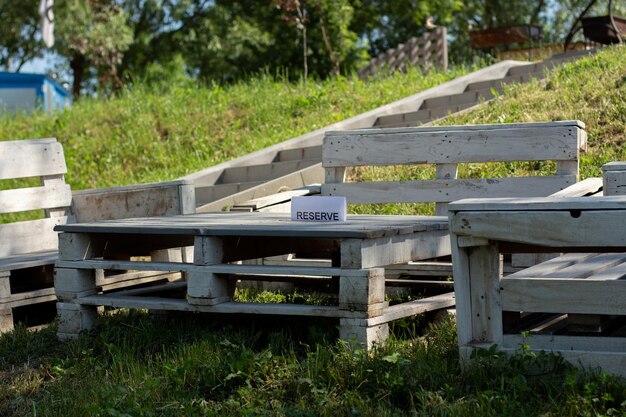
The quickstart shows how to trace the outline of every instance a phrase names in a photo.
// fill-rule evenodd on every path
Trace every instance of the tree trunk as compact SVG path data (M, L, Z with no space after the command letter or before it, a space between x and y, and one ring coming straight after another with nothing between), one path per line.
M72 58L70 62L70 66L72 70L73 74L73 81L72 90L73 96L75 100L79 98L81 91L81 87L86 66L86 58L83 54L76 52Z

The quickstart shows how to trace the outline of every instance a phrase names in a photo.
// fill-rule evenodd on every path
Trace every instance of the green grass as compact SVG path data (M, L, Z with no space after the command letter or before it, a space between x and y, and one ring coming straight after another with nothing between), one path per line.
M332 325L300 319L238 321L191 315L155 320L141 313L115 315L101 320L99 330L70 343L55 342L53 326L34 334L21 329L0 338L0 415L7 416L225 416L514 416L577 416L622 415L626 410L626 393L622 380L602 374L580 372L553 354L530 354L521 347L518 355L510 359L492 350L479 353L469 368L462 372L459 366L454 324L450 318L431 328L421 337L406 326L398 326L388 343L370 354L352 350L340 342L333 342L336 334Z
M460 369L454 322L449 319L425 329L421 320L404 320L395 324L389 342L369 354L352 350L337 340L336 323L302 318L245 319L217 316L177 315L156 321L143 312L121 313L101 318L98 329L73 342L59 343L55 337L55 326L33 333L21 328L0 337L0 416L420 416L626 416L626 381L593 371L580 371L551 354L531 354L522 344L517 355L509 359L494 350L480 351L467 369ZM0 134L4 139L49 136L58 136L66 148L72 186L79 188L174 178L385 103L447 78L438 74L431 80L414 73L368 83L340 80L304 86L279 83L266 78L223 89L173 85L170 90L155 94L141 87L105 102L83 101L67 113L0 120ZM590 148L582 162L583 177L600 175L601 164L626 157L622 143L626 135L626 53L617 47L554 70L545 81L506 87L502 97L470 113L444 121L448 124L538 121L580 119L587 124ZM462 175L497 175L554 169L552 165L512 164L485 166L463 166ZM240 300L317 303L322 297L291 299L287 294L241 291ZM410 178L432 176L430 170L356 171L359 176ZM387 205L383 210L414 210Z
M67 182L75 189L95 188L174 179L311 131L416 93L466 73L467 69L459 68L446 73L432 71L427 76L418 70L366 82L355 79L340 78L326 81L293 84L266 76L229 86L210 85L202 87L193 82L155 87L137 85L108 100L85 99L75 104L72 109L52 115L41 114L0 118L0 140L55 137L63 144L68 167Z

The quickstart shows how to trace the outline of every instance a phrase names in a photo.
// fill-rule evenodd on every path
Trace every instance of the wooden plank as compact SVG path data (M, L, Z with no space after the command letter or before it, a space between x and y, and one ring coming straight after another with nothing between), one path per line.
M470 282L471 278L469 257L470 249L458 246L458 236L451 234L451 250L454 281L454 287L456 304L457 337L459 346L463 346L472 341L473 337L472 332L472 313L471 292Z
M578 181L579 166L579 158L578 156L573 160L556 160L556 175L572 175L576 176L576 180Z
M77 222L90 222L104 220L127 218L161 216L169 216L189 213L195 211L195 201L186 194L193 194L192 185L185 181L175 181L171 182L147 184L91 190L77 191L73 193L73 201L72 206Z
M455 305L455 297L453 292L447 293L412 301L399 304L392 306L386 308L384 314L379 317L371 318L367 320L368 325L377 325L412 316L451 307Z
M542 278L586 278L595 279L597 278L592 278L595 273L598 273L626 262L626 254L622 253L602 253L588 258L583 262L579 262L573 265L566 267L554 272L543 275Z
M345 196L351 204L359 204L398 202L428 202L445 203L477 196L484 197L532 197L548 195L574 184L576 180L576 176L538 176L536 177L522 177L481 179L455 179L417 180L393 181L357 182L333 184L328 183L322 185L322 195L337 196Z
M462 131L501 130L522 128L544 128L567 127L585 129L586 126L584 122L577 120L569 120L567 121L537 122L488 124L468 125L431 126L404 128L390 128L374 130L372 129L364 129L336 130L324 132L326 136L343 136L347 134L359 135L376 134L379 132L392 133L411 133L416 131L428 133L454 131L452 132ZM484 82L492 83L494 80L488 80ZM392 113L398 113L397 111Z
M551 195L553 197L578 197L589 196L597 194L601 192L603 188L603 178L588 178L582 181L576 183L566 188Z
M617 280L603 281L581 279L557 278L514 278L506 277L501 280L500 286L502 297L502 308L507 311L522 311L552 313L609 314L626 315L626 281Z
M322 164L325 168L353 166L382 165L423 164L431 163L554 160L574 160L578 158L579 142L577 128L554 126L500 129L493 129L426 132L416 128L411 131L391 132L386 129L374 129L370 132L362 133L349 133L329 135L324 139Z
M622 279L626 277L626 263L622 263L601 271L596 271L590 276L586 279L593 280L613 280Z
M2 163L0 163L0 180L61 174L65 174L67 170L61 144L57 143L55 139L42 139L40 140L0 141L0 154L2 157Z
M436 164L436 179L441 179L445 180L456 179L458 175L458 164L454 163L448 164ZM435 215L443 216L447 216L448 212L448 207L447 203L440 203L435 205Z
M30 253L23 255L12 255L0 258L0 272L15 270L54 264L58 257L58 253L57 249L52 251L46 251Z
M54 288L46 288L38 290L21 293L11 294L10 297L0 300L0 309L7 308L12 308L56 300L56 297Z
M39 178L43 187L61 188L66 186L64 176L63 174L59 174L55 175L49 176L43 176ZM64 206L51 208L45 208L44 212L46 217L59 217L68 216L70 211L69 208L69 204ZM71 204L71 191L69 193L70 202Z
M458 234L470 234L481 238L554 248L585 248L589 251L593 248L607 250L626 247L626 225L623 220L626 211L618 210L602 210L586 211L582 210L571 215L569 211L539 211L495 212L491 211L477 212L462 212L454 214L451 218L451 226L453 231ZM593 197L581 198L588 199Z
M539 278L556 271L584 261L596 255L592 253L569 253L571 254L566 254L530 267L512 274L508 275L508 278L527 277L537 277Z
M479 341L487 341L500 344L502 337L502 298L499 285L502 267L497 245L475 247L469 254L469 284L471 291L468 298L471 305L471 324L472 340Z
M248 209L250 211L256 211L264 208L291 201L291 198L295 196L303 196L316 194L320 194L320 186L316 186L315 185L301 188L294 190L290 190L251 200L232 206L231 211Z
M253 314L299 316L347 318L361 318L366 315L362 312L354 312L342 310L335 306L318 306L297 304L275 304L253 303L225 302L214 306L203 305L191 305L185 300L154 297L147 297L116 295L110 295L93 295L80 298L79 302L84 305L102 306L109 306L119 308L134 308L164 310L237 314Z
M118 290L121 288L135 287L141 285L158 282L163 282L172 278L173 278L171 274L157 273L150 274L147 272L142 272L141 274L135 273L123 274L116 279L109 282L105 282L97 281L97 285L101 288L103 292Z
M0 191L0 214L41 209L45 209L63 207L69 207L71 203L72 199L71 191L69 185L61 185L63 186L49 187L35 187Z
M495 198L483 199L479 198L456 201L451 204L450 210L455 211L515 211L568 210L593 210L597 209L608 210L615 210L626 209L626 196L591 196L583 198L577 197L557 197L551 196L549 197L517 198Z
M345 240L341 242L341 268L370 268L424 259L430 259L442 256L450 255L450 241L447 231L418 232L411 236L404 235L378 238L352 242Z
M1 257L19 254L26 254L31 252L35 252L53 250L58 247L58 242L57 233L52 230L57 225L63 224L67 221L67 217L57 217L53 218L4 224L0 225L0 235L2 238L0 241L0 255Z
M324 173L325 171L325 183L330 184L338 183L342 183L345 181L346 177L347 170L345 166L338 166L340 167L325 168Z
M603 177L604 195L610 196L615 195L621 195L626 194L626 163L622 162L613 162L605 164L602 168L603 172Z
M55 230L76 233L120 233L150 235L238 236L289 237L296 236L306 238L312 237L327 238L373 238L403 231L411 227L415 230L424 230L428 228L447 229L447 221L444 217L420 216L349 215L346 222L319 223L291 221L290 215L282 213L259 213L226 212L222 213L206 213L182 216L115 220L95 223L69 224L58 226Z
M220 211L233 206L239 203L264 196L278 193L282 189L289 188L293 189L303 187L312 184L324 182L324 171L320 163L285 176L265 182L247 189L240 191L235 194L230 193L226 196L210 202L199 194L200 189L196 188L196 196L198 204L197 212L211 212Z
M187 272L193 269L201 272L221 274L281 276L297 275L324 276L343 275L359 277L364 277L368 276L368 271L359 269L345 269L326 267L318 267L293 265L264 265L230 264L197 265L184 263L162 262L123 261L111 260L96 260L74 261L58 260L56 266L60 268L89 269L122 270L165 271L176 271Z

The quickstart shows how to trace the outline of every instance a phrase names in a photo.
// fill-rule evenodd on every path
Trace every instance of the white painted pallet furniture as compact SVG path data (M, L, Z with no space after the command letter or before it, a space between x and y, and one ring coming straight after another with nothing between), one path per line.
M552 122L401 128L390 128L327 132L323 147L323 165L326 170L326 183L322 185L321 195L345 195L350 203L435 203L435 215L447 215L447 203L460 199L475 197L520 197L547 196L573 185L578 181L580 152L586 147L585 124L579 121ZM555 161L556 169L551 175L537 175L522 177L494 178L458 178L458 168L460 164L516 161ZM435 165L437 178L430 180L419 180L372 182L346 182L347 168L363 166L387 166L408 164ZM451 275L451 265L434 271L430 264L390 267L389 274L423 277L435 274ZM515 257L512 263L519 263L523 260Z
M580 150L586 146L585 124L579 121L559 121L553 122L402 128L367 129L361 130L327 132L324 140L322 162L326 172L326 180L322 187L322 195L335 195L346 196L349 203L359 204L382 203L417 203L436 202L436 215L447 215L447 203L460 199L476 197L519 197L546 196L572 185L578 181ZM510 162L517 161L556 161L556 172L552 175L538 175L522 177L494 178L458 178L458 165L465 163ZM346 170L351 167L404 165L429 164L436 166L436 178L431 180L420 180L373 182L346 182Z
M523 342L534 351L556 351L572 363L586 367L600 367L608 372L626 376L626 234L624 228L626 217L626 163L613 163L603 166L605 193L603 197L504 199L474 199L458 201L450 205L450 219L457 304L458 339L462 360L467 362L473 349L496 345L500 351L515 352ZM564 255L505 277L501 275L500 253L538 251L569 252ZM530 337L523 337L521 332L530 332Z
M184 181L72 192L64 180L67 170L62 147L54 138L42 139L10 141L0 141L0 181L15 181L13 188L0 191L0 215L5 216L0 227L0 331L12 330L14 323L14 309L27 306L39 305L56 300L53 285L53 265L57 258L58 238L53 226L69 222L116 218L134 216L181 214L194 209L193 187ZM105 289L110 290L132 284L163 280L164 276L141 272L106 277L100 272L98 283ZM7 215L27 211L42 210L44 218L26 221L15 221ZM41 186L23 186L20 179L39 176ZM34 309L28 314L32 316L40 313Z
M461 198L491 196L510 197L546 196L567 189L569 194L581 195L599 187L586 181L574 188L570 188L578 181L579 154L586 144L586 134L583 123L578 120L541 123L494 124L486 125L367 129L327 132L324 140L322 158L326 173L326 183L321 186L321 195L346 196L349 203L435 202L437 215L447 215L447 203ZM387 286L418 286L433 293L452 290L452 282L444 279L452 274L451 262L419 262L406 265L391 265L386 267ZM524 177L480 179L458 178L458 166L463 163L529 161L555 161L556 168L552 175L539 175ZM350 167L374 165L385 166L401 164L430 164L436 167L436 179L417 181L373 182L345 182L346 172ZM242 209L289 211L290 194L277 194L266 200L262 199L241 206ZM538 263L542 256L515 256L507 269ZM254 262L277 263L275 259ZM258 286L264 289L267 283L262 282Z
M384 298L384 265L434 257L450 251L446 218L426 216L350 216L345 223L312 223L291 221L290 216L282 213L228 213L206 213L183 216L120 220L92 223L59 225L60 257L55 270L55 287L58 298L59 338L71 338L94 325L97 314L96 306L105 306L203 312L328 317L339 319L340 338L368 347L386 338L390 321L449 306L453 301L448 296L388 306ZM232 302L235 285L238 280L298 279L300 277L338 278L338 305L323 306ZM172 271L184 271L188 278L186 290L179 298L154 295L164 289L181 289L180 284L109 294L99 294L94 274L97 269L113 270L120 269ZM101 261L103 250L141 255L152 251L194 245L194 264L169 262ZM239 261L293 252L325 257L335 261L325 267L256 265L232 264Z

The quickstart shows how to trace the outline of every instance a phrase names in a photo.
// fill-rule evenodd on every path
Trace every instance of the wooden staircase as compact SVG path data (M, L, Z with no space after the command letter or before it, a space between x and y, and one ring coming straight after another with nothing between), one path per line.
M516 61L504 61L390 104L242 157L190 175L183 178L194 182L196 194L197 212L229 210L238 206L253 207L246 202L286 190L290 190L324 182L324 174L321 165L321 143L325 131L365 128L409 127L425 124L491 100L497 94L501 94L503 85L514 83L523 83L544 77L547 70L561 64L588 55L588 50L553 57L545 61L530 64Z

